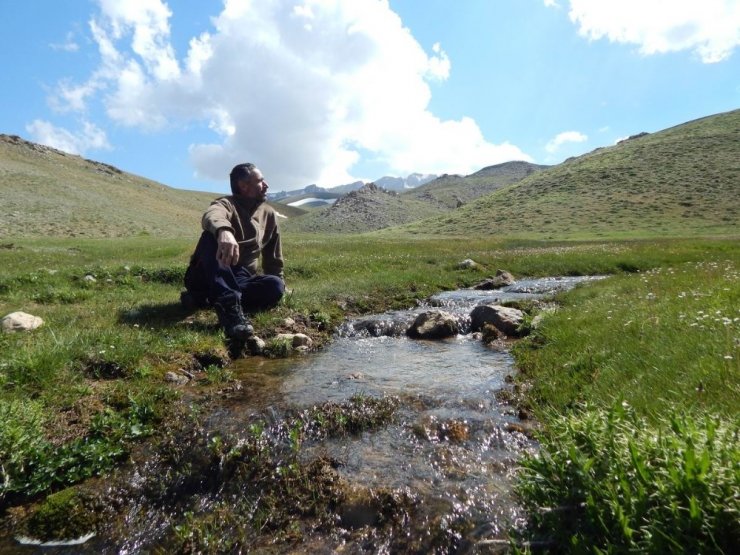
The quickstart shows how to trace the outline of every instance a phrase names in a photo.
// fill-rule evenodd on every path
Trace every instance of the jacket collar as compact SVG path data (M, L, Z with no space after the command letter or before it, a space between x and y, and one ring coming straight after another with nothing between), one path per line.
M250 198L239 195L232 195L231 199L239 208L247 211L252 212L266 201L262 199Z

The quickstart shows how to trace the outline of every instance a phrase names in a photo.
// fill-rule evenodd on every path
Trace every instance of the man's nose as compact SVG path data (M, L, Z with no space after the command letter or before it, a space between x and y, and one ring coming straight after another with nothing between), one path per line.
M269 186L268 182L263 180L263 189L266 191L269 187Z

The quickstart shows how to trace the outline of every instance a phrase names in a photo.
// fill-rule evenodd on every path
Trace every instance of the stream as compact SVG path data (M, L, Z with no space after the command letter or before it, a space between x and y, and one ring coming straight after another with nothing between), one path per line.
M439 293L413 309L368 316L342 324L331 344L320 352L279 360L250 357L236 361L231 368L241 387L227 394L211 413L202 416L201 453L182 455L189 466L188 478L161 478L168 488L158 503L120 501L125 507L109 534L102 534L74 547L15 547L15 553L109 553L167 552L171 530L189 514L212 515L238 498L241 484L229 482L235 474L214 467L208 459L208 441L217 436L233 446L241 446L258 422L278 450L293 451L300 463L308 465L317 460L327 461L345 489L360 493L335 508L336 518L331 526L295 527L302 541L257 546L267 552L355 553L432 552L490 553L505 550L505 530L522 522L524 517L511 491L518 458L525 452L534 452L537 447L514 408L497 394L509 387L507 377L514 373L513 360L504 342L492 349L470 332L470 312L477 304L543 298L596 277L561 277L519 281L510 286L491 291L461 290ZM315 407L362 403L363 399L393 399L394 415L387 423L357 433L304 435L299 443L284 425L287 417ZM434 341L409 339L404 333L418 314L436 308L454 315L462 333L448 339ZM158 457L139 466L125 487L108 486L109 496L147 495L172 460ZM217 485L203 475L221 473ZM123 541L112 539L123 532L127 537Z

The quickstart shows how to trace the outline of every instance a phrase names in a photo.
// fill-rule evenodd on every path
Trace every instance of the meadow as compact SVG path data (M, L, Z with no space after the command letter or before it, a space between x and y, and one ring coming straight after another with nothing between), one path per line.
M534 413L542 423L542 456L525 461L521 493L534 518L515 541L520 547L533 540L563 546L658 550L696 536L698 551L738 540L740 468L737 451L740 338L738 268L740 245L735 239L673 239L558 242L491 238L425 238L386 233L374 236L330 236L287 234L285 241L287 295L277 309L253 317L257 334L268 342L268 356L282 354L278 344L270 352L270 342L290 317L319 347L331 339L331 331L347 316L409 306L435 292L472 285L502 268L517 276L607 275L611 277L556 298L559 310L546 314L541 324L514 349L518 366L516 402ZM122 239L23 238L0 244L0 316L20 310L42 317L46 323L36 331L0 335L0 508L27 505L124 464L137 444L161 441L171 426L228 379L229 354L211 311L187 312L178 304L182 278L194 240L141 237ZM196 376L186 390L165 381L167 371ZM479 263L478 269L461 269L458 264L468 257ZM574 521L571 510L587 515Z

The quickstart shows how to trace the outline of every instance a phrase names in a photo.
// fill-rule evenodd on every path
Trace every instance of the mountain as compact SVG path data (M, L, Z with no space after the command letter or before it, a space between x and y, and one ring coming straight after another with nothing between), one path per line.
M356 181L351 183L330 188L328 191L341 195L357 190L361 188L366 184L362 181Z
M292 207L299 207L304 210L328 206L334 203L337 199L341 197L341 194L325 191L320 192L304 193L296 194L283 198L278 201L274 201L276 205L286 205Z
M408 197L436 204L447 209L453 209L482 196L489 194L498 189L516 182L526 177L549 167L521 161L513 161L487 167L467 176L453 175L444 175L406 193Z
M366 183L362 181L357 181L350 183L329 188L325 188L312 184L301 189L272 193L268 193L268 199L286 204L289 204L298 200L312 196L318 199L338 198L342 195L362 188ZM420 186L438 177L432 174L411 173L407 178L384 176L373 182L377 185L389 191L402 191ZM326 194L322 197L316 193ZM325 203L327 206L334 201Z
M401 192L409 189L413 189L423 185L435 179L438 176L431 174L427 174L413 173L405 178L385 176L374 181L374 184L387 190Z
M115 167L24 140L17 136L0 134L0 186L3 206L0 218L0 237L108 237L142 235L149 234L164 237L197 237L201 231L200 222L203 211L218 194L180 190L123 171ZM280 206L279 211L290 218L304 211Z
M440 209L428 203L414 199L405 198L394 191L389 191L370 182L359 189L341 197L332 206L313 211L300 217L288 220L283 224L283 228L288 231L331 233L358 233L380 229L405 223L441 213Z
M706 117L651 134L640 133L614 146L602 148L549 168L517 161L488 167L466 177L446 175L400 194L371 184L338 199L334 205L308 211L272 201L273 206L288 219L281 220L286 231L358 233L380 229L379 233L438 234L475 237L483 234L540 239L573 239L614 237L739 235L740 212L740 110ZM216 194L175 189L107 165L7 135L0 135L0 186L3 208L0 218L0 237L109 237L148 234L165 237L198 237L202 212ZM304 194L323 194L318 187Z
M441 217L409 224L394 231L422 234L428 231L463 236L489 234L535 238L564 238L737 235L740 223L740 109L703 118L650 134L640 133L613 146L602 148L533 174L516 183L465 205Z
M508 162L485 168L469 176L445 175L436 178L430 175L414 174L406 179L386 178L340 198L332 208L319 210L297 218L286 224L286 229L307 232L331 233L335 232L352 233L366 232L399 225L453 210L467 202L512 183L547 167L523 162ZM423 184L399 193L380 186L382 182L395 184L397 188L403 183L409 184L422 183L428 179L432 179Z

